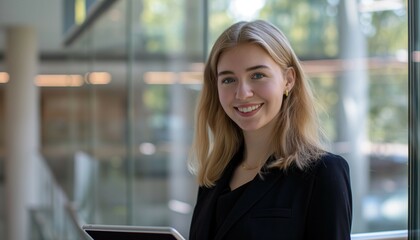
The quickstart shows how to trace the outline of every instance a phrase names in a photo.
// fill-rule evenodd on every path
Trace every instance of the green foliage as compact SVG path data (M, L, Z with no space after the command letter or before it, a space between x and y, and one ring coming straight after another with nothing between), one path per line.
M185 15L183 11L182 4L180 7L180 2L175 0L143 0L143 11L140 12L138 26L138 33L142 36L140 45L143 47L145 52L152 53L178 53L184 51L183 43L184 29L184 19Z
M281 29L288 37L297 54L304 58L311 58L316 59L333 57L338 54L337 47L335 46L337 41L337 34L335 18L325 13L328 6L327 1L309 1L305 0L285 1L267 0L266 4L261 12L260 17L270 21Z
M371 22L373 26L374 30L374 34L368 37L368 44L369 52L371 56L384 56L391 55L395 54L399 49L408 49L408 23L406 19L407 17L405 12L400 10L398 11L388 11L380 12L372 14L371 18Z
M408 140L408 90L407 71L404 69L398 69L388 68L372 72L371 76L369 94L370 99L369 114L369 138L374 142L398 143L402 143L406 144Z
M317 103L317 112L319 113L320 121L329 140L334 140L336 137L336 125L335 121L336 117L336 106L339 99L337 87L337 80L335 75L329 74L324 74L317 76L310 79L310 82L314 91L315 98Z
M142 96L143 96L142 100L146 108L153 112L160 113L162 113L168 110L170 102L168 102L168 86L166 85L149 85L144 91Z

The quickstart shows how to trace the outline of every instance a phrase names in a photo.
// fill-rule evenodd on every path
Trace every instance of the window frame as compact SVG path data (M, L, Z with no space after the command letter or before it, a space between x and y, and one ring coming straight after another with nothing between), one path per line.
M408 28L409 39L408 48L409 88L409 158L408 167L409 171L408 175L409 177L408 182L409 186L408 195L408 239L419 239L419 219L420 215L419 202L420 201L419 196L420 189L419 180L419 175L420 167L418 159L419 157L418 148L420 145L419 141L420 117L419 105L420 106L418 77L420 73L420 62L416 56L420 53L419 22L420 19L418 15L420 8L419 2L414 0L408 0Z

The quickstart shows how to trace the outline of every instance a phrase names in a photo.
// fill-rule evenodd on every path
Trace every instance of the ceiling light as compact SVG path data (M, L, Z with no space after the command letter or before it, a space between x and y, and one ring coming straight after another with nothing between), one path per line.
M176 81L176 74L172 72L148 72L144 74L144 79L145 83L150 84L174 84Z
M5 72L0 72L0 83L7 83L9 80L9 74Z
M89 83L92 84L98 85L102 85L110 83L111 79L111 74L107 72L92 72L87 74L87 78Z
M180 75L180 83L183 84L202 84L203 80L203 73L201 72L181 72Z
M82 85L83 85L83 77L80 75L38 75L35 80L35 84L40 87L78 87Z

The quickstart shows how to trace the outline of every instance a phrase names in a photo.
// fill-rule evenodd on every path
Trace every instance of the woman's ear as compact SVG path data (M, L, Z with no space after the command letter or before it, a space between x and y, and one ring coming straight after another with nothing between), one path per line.
M289 93L291 91L295 83L296 77L296 73L294 68L292 67L288 67L286 70L285 74L286 86L285 86Z

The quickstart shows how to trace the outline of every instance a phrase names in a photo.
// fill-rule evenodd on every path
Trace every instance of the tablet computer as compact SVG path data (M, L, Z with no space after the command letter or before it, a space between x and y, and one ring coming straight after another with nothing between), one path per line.
M99 225L87 224L82 226L83 231L94 240L116 240L114 239L123 240L185 240L185 238L175 229L171 227L160 227L138 226L112 225Z

